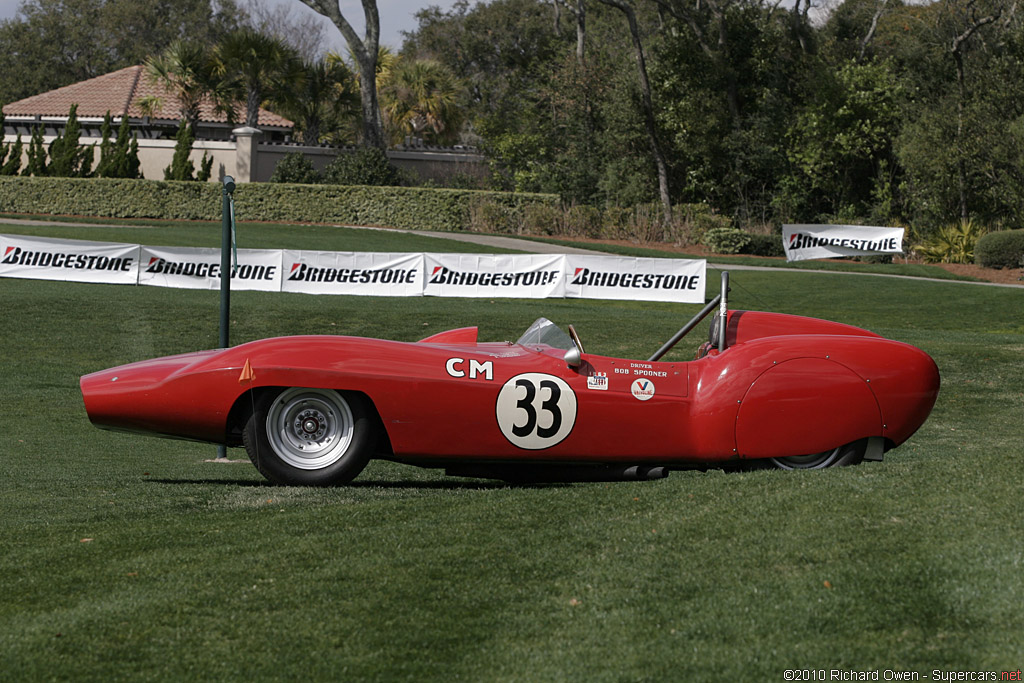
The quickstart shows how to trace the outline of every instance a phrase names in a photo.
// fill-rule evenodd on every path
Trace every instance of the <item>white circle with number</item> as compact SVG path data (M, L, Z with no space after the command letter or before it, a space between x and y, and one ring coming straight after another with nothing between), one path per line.
M563 380L555 376L539 373L524 373L511 378L502 387L496 400L496 416L498 425L502 433L514 446L529 450L545 449L560 443L572 432L577 412L577 399L571 387Z

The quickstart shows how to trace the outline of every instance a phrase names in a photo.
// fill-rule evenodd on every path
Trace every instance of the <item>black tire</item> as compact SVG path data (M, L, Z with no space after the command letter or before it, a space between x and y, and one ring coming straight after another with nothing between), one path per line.
M290 388L275 392L266 392L257 400L255 409L243 429L243 442L250 459L259 471L271 482L284 485L330 486L348 483L361 472L374 452L379 433L368 400L360 394L323 389L303 388Z
M807 455L772 458L767 459L773 466L779 469L791 470L806 469L823 469L831 467L854 465L862 460L866 450L867 440L863 439L855 442L819 453Z

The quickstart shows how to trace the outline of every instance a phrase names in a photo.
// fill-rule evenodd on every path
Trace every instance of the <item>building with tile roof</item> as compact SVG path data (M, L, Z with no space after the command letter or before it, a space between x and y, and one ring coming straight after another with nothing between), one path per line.
M28 142L37 127L42 127L44 147L63 131L72 104L77 104L77 117L81 127L80 144L98 148L102 137L100 126L105 115L109 110L116 130L123 117L127 117L133 133L138 137L141 171L144 178L159 180L174 156L175 138L180 119L180 104L175 96L160 84L150 81L143 66L133 66L10 103L3 107L5 119L0 141L11 144L21 137L24 146L22 169L27 165ZM355 148L299 145L290 140L294 125L290 120L260 108L258 128L244 127L244 106L238 104L234 124L208 100L201 103L191 159L197 169L205 154L214 158L212 182L230 174L237 182L266 182L286 154L298 152L310 159L316 169L321 170L340 154L351 153ZM454 174L484 178L489 173L486 161L475 149L410 147L405 146L387 151L391 162L421 178L439 180ZM142 103L155 98L154 107L148 110ZM98 152L94 150L94 164L98 159Z
M35 126L44 126L44 136L58 136L67 118L72 104L78 104L77 115L85 137L100 137L99 126L108 110L117 125L124 116L128 116L131 129L141 139L173 139L180 119L180 105L176 97L161 84L152 82L146 74L144 66L133 66L7 104L2 108L5 116L4 134L30 136ZM218 111L211 100L207 99L202 102L195 136L197 140L230 140L233 129L244 123L244 108L240 103L236 108L235 123L230 123L226 114ZM266 142L285 142L294 128L292 121L261 108L259 112L259 128ZM148 99L154 106L148 111L144 104Z

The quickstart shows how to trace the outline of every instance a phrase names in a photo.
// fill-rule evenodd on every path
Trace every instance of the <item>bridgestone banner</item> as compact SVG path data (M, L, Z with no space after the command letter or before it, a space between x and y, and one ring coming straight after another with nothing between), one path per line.
M548 298L564 296L564 255L536 255L442 254L424 254L425 273L424 294L428 296L472 297Z
M423 254L355 252L331 252L283 250L283 259L285 274L281 286L281 291L317 294L337 294L383 296L421 296L423 292Z
M139 245L10 235L0 235L0 276L8 277L98 283L136 284L138 277Z
M565 255L566 273L565 296L572 298L586 298L659 301L689 303L704 303L706 260L692 260L618 257L612 256Z
M808 225L796 224L783 226L783 245L788 261L879 254L902 254L903 228L844 225Z
M345 295L534 298L562 297L704 303L706 264L704 260L656 259L593 255L384 253L238 249L238 270L232 269L232 289ZM5 235L0 235L0 277L26 278L216 290L220 288L221 250L213 248L160 247Z
M216 248L187 248L142 246L138 284L167 287L198 289L219 289L221 280L221 250ZM238 290L281 291L281 250L239 249L237 253L238 267L231 269L231 289Z

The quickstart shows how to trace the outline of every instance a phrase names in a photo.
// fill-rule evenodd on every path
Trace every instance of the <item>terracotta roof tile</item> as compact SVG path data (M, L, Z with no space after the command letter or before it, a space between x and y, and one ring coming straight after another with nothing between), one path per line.
M151 82L146 75L143 66L132 66L100 76L7 104L3 108L3 113L8 116L25 116L66 117L72 104L78 104L77 114L81 118L103 117L108 110L114 118L124 117L141 118L144 114L138 103L141 97L154 96L160 99L160 107L151 118L156 120L178 121L180 108L177 98L161 84ZM212 101L204 100L200 107L199 121L211 123L227 123L227 116L216 111ZM287 119L261 108L259 114L259 124L264 126L293 128L293 123ZM244 108L238 104L235 118L240 124L244 120Z

